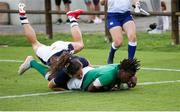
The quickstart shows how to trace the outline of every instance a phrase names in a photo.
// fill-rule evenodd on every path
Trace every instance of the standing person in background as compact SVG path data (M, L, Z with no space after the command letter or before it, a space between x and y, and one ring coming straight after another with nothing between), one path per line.
M94 11L94 7L91 0L84 0L85 6L86 4L87 11L91 12ZM89 18L88 23L94 23L95 16L93 15L89 15L89 16L88 20Z
M63 0L64 4L64 9L66 12L70 11L70 6L71 0ZM61 0L55 0L56 8L56 9L59 13L61 10ZM58 18L59 18L56 23L59 24L63 22L61 16L61 14L58 14ZM68 18L67 18L66 22L69 23L70 22Z
M100 10L99 0L84 0L84 2L86 6L88 11L91 12L95 11L99 12ZM97 24L102 23L102 21L99 16L91 15L89 17L88 23L93 23Z
M156 28L151 31L147 32L150 34L157 34L162 33L163 29L163 20L161 16L157 16L157 20L158 19ZM152 5L152 8L154 12L161 12L161 4L160 0L150 0Z
M112 64L113 62L114 57L115 53L120 46L122 46L123 42L123 31L127 34L128 40L128 59L133 59L135 54L137 44L136 33L136 28L135 23L132 16L130 12L131 8L131 5L130 0L100 0L101 4L103 5L107 3L108 7L107 24L108 28L113 39L113 41L110 50L109 55L107 61L108 64ZM135 4L135 8L137 12L137 9L140 13L140 5L139 0L135 0L134 2Z
M162 16L163 24L163 31L167 31L169 28L169 20L168 16ZM167 12L167 7L165 2L163 1L161 1L161 8L162 12Z
M95 11L100 12L100 0L93 0L94 8ZM95 16L94 23L97 24L102 23L102 18L101 20L100 15L96 15L98 16Z

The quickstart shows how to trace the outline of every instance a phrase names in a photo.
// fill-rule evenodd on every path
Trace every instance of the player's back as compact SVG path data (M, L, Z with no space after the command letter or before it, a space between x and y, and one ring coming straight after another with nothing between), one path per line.
M100 78L100 80L103 84L104 82L109 84L110 83L114 83L116 81L117 75L119 69L119 65L117 64L110 64L108 65L102 66L89 71L89 72L86 73L84 79L83 78L83 83L81 87L83 91L84 90L87 90L89 86L96 78Z

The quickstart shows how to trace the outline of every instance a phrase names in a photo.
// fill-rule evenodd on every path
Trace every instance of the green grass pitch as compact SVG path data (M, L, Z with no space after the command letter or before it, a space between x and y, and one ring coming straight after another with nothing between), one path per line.
M47 88L47 82L39 73L32 69L26 72L22 77L17 74L18 67L27 55L31 55L35 56L30 45L24 43L24 39L19 38L17 46L14 39L1 36L0 45L6 44L10 47L0 47L0 111L180 111L180 57L179 46L172 46L168 43L169 41L168 34L164 34L161 39L157 34L149 39L147 34L140 33L138 35L143 38L139 38L139 47L136 53L136 57L140 60L142 65L142 69L137 73L138 79L138 84L134 89L122 91L109 92L97 93L81 92L77 91L73 92L68 92L55 94L51 94L53 92ZM88 34L84 37L85 43L85 49L77 54L87 58L94 65L102 65L106 64L106 61L109 45L100 39L97 39L99 43L95 46L89 45L88 41L91 41L92 35ZM115 63L117 63L125 57L127 57L126 44L117 52L115 59ZM157 84L153 84L155 83L144 85L148 82L158 82ZM95 38L99 38L102 34L97 34ZM48 43L48 40L41 40L46 43ZM42 95L45 94L50 92L50 94ZM54 39L49 41L55 41ZM37 95L38 92L41 95ZM8 99L7 96L11 96ZM151 45L147 44L150 43Z

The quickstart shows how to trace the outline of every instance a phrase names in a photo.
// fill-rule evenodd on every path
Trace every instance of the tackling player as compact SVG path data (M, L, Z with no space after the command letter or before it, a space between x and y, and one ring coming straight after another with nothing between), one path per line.
M77 20L79 16L79 15L83 13L83 10L80 10L70 11L66 14L70 21L71 31L74 42L69 42L59 41L55 42L50 46L45 45L41 43L38 41L34 30L30 24L29 23L28 18L27 20L25 9L24 11L25 4L21 3L20 2L18 6L19 8L19 12L20 20L24 30L25 34L25 35L27 39L31 44L34 51L38 57L44 64L49 65L55 61L56 61L56 58L60 56L64 50L67 50L73 53L76 53L82 50L84 46L83 40L82 39L82 35L80 29L78 25Z
M33 68L37 70L45 79L49 81L48 86L50 89L58 91L68 89L67 86L67 82L71 79L69 78L75 77L79 79L81 79L83 76L83 72L82 68L89 66L91 66L87 59L83 58L84 57L75 56L71 54L67 51L63 51L63 53L57 59L57 61L56 61L50 65L50 68L47 67L40 64L31 56L27 56L26 60L20 66L18 72L22 75L23 73L31 68Z

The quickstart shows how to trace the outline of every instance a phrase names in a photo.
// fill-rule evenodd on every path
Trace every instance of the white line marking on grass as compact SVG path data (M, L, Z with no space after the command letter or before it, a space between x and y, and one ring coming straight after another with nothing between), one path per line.
M0 99L5 99L18 98L26 97L35 96L42 96L46 95L57 94L64 93L73 92L71 91L58 91L54 92L51 92L41 93L27 94L19 95L5 96L0 96Z
M11 62L18 63L22 63L24 61L16 60L0 60L0 62Z
M147 68L143 67L140 69L144 70L157 71L165 71L176 72L180 72L180 70L178 69L169 69L157 68Z
M61 91L57 92L53 92L41 93L27 94L19 95L5 96L0 96L0 99L4 99L19 98L26 97L39 96L43 96L47 95L56 94L65 93L72 92L74 91ZM149 82L139 83L136 85L154 85L163 84L172 83L176 83L180 82L180 80L176 80L172 81L167 81L153 82Z
M180 80L176 80L172 81L166 81L154 82L149 82L139 83L136 85L154 85L161 84L172 83L176 83L180 82Z

